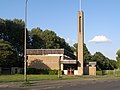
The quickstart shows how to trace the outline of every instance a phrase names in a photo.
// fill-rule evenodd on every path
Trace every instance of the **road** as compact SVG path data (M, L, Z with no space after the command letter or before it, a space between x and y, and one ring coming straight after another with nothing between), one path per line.
M55 80L51 81L41 81L35 82L31 85L33 86L23 87L4 87L0 88L0 90L120 90L120 80L100 80L92 79L84 80L79 79L75 80L63 80L53 81Z
M85 84L82 85L80 84L72 86L63 87L59 89L56 90L120 90L120 81L112 81L110 82L100 82ZM53 90L52 88L51 90ZM54 88L54 90L55 90L55 89Z

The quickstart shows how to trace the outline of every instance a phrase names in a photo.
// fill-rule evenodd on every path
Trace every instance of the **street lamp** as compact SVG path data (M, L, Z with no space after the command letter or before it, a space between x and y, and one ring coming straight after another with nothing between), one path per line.
M26 53L26 33L27 21L27 4L28 0L25 0L25 10L24 15L25 13L24 20L25 26L24 30L25 28L24 33L24 81L27 81L27 66Z

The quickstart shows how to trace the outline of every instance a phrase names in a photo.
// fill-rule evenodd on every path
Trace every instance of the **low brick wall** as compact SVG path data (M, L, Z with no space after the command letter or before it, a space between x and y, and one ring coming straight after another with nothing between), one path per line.
M94 75L92 76L96 75L96 67L89 67L89 75Z

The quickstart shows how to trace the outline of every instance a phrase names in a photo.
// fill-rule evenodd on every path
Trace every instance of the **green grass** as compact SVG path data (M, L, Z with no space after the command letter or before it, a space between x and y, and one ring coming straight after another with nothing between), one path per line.
M114 76L112 75L116 76L120 76L120 70L106 70L106 74L110 76Z
M27 75L27 80L30 81L34 81L47 80L60 80L73 79L81 79L92 78L105 79L110 77L111 78L115 77L116 76L111 76L113 77L109 76L105 75L106 76L99 75L101 76L65 76L65 75L60 78L59 79L57 75ZM24 75L20 74L16 75L0 75L0 82L23 82L24 80ZM119 78L120 78L120 77L116 77Z
M24 81L24 75L20 74L16 74L18 75L0 75L0 82L19 82ZM44 80L57 80L58 79L57 75L27 75L27 80L31 81Z
M0 75L0 82L18 82L23 81L24 77L23 75Z
M32 81L45 80L58 80L58 76L56 75L28 75L27 78L28 80Z
M96 71L97 76L98 75L102 75L102 71Z

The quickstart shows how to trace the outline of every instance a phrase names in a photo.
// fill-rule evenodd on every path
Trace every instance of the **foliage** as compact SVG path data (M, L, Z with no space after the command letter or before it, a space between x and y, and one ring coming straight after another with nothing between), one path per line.
M120 69L120 49L119 49L116 54L118 56L116 57L118 66Z
M16 66L18 62L17 60L18 60L16 53L13 48L10 44L9 42L2 40L0 40L0 67L7 67Z
M86 46L86 44L84 44L84 61L88 62L92 60L90 59L92 58L91 54L88 50Z
M0 19L0 39L5 40L3 41L8 41L11 45L15 52L17 56L18 61L20 62L18 66L23 66L23 52L24 38L24 22L21 20L15 19L11 20L5 19ZM27 40L28 41L29 43L29 40ZM26 35L28 36L28 34ZM26 38L28 39L28 37Z
M120 70L116 69L114 70L103 70L95 72L98 74L96 75L101 75L114 76L118 76L116 77L120 76Z
M34 49L38 49L45 48L45 44L44 46L45 43L41 36L42 36L42 30L39 28L34 28L30 31L29 32L31 39L31 46L30 47Z
M110 70L113 70L118 68L118 66L117 61L113 60L109 60L109 66Z
M9 20L5 19L7 20L0 19L0 39L2 39L11 43L11 44L18 53L22 53L23 49L23 44L24 40L23 42L24 34L24 22L21 20L16 19L12 20Z
M38 69L32 68L28 68L27 70L27 74L43 74L56 75L58 74L58 70L48 70Z
M49 75L57 75L58 74L58 70L49 70Z
M84 50L84 61L86 62L91 61L91 54L88 50L86 46L86 45L85 43L83 48ZM75 43L73 46L73 50L74 52L78 53L78 43ZM77 55L78 55L79 54L77 54Z
M34 28L30 31L29 32L31 39L31 47L30 45L31 48L42 49L40 48L45 49L58 49L63 48L71 52L73 52L71 49L71 48L68 43L66 43L64 39L59 37L60 36L56 36L58 35L53 31L49 30L44 30L44 31L39 28Z
M101 71L96 71L96 75L102 75L102 71L100 70Z
M117 62L115 60L111 60L103 55L101 52L97 52L92 56L91 60L94 61L98 62L97 63L97 70L112 70L117 68Z

